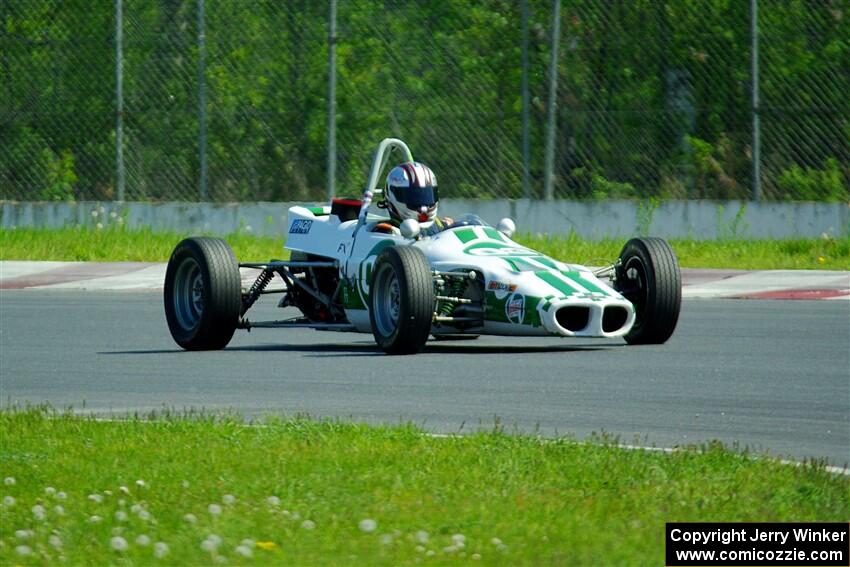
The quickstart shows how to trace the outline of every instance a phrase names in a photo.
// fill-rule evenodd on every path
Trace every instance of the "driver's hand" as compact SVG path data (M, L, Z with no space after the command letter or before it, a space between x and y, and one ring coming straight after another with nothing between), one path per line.
M446 226L448 226L454 223L454 222L453 218L449 217L444 217L443 222Z

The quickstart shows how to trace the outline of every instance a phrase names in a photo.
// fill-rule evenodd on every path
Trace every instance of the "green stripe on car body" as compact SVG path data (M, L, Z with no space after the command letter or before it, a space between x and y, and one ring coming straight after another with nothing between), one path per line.
M493 228L489 227L484 227L484 231L487 236L494 240L499 240L504 242L506 240L504 236L498 231Z
M535 271L535 275L565 296L570 296L575 294L578 290L549 271L542 270L538 271Z
M574 271L561 271L560 273L565 277L577 282L584 287L590 292L605 295L609 295L596 285L596 283L583 276L582 272Z
M468 229L455 230L454 233L456 237L464 244L476 239L477 237L473 229L467 228Z

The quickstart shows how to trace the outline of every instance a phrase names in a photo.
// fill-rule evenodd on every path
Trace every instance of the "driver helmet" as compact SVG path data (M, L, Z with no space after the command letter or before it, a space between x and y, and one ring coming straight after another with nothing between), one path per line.
M435 221L438 205L438 192L436 176L428 166L418 162L405 162L392 169L387 178L385 194L385 202L391 216L394 220L401 222L407 219L414 219L422 223Z

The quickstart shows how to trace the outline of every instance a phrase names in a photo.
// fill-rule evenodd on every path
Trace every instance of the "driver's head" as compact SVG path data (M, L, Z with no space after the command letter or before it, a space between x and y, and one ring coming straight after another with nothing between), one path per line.
M392 218L399 222L409 219L413 219L423 222L433 221L436 215L438 204L438 193L436 177L431 169L422 163L414 162L405 162L392 169L387 178L385 198L389 212Z

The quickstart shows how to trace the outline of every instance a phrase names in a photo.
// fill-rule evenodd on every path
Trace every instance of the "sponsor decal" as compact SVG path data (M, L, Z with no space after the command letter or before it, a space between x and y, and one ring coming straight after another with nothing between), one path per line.
M487 285L487 290L493 292L498 299L504 298L507 294L515 292L517 288L517 284L501 282L496 280L490 280Z
M290 234L308 234L312 226L313 221L305 219L298 219L293 221L289 231Z
M340 243L337 250L337 253L340 253L345 254L347 251L346 244L344 243Z
M517 288L516 284L500 282L495 280L491 280L488 284L488 290L495 291L503 291L514 292Z
M519 324L523 324L525 313L525 297L521 294L514 293L505 304L505 312L507 320L512 323Z

